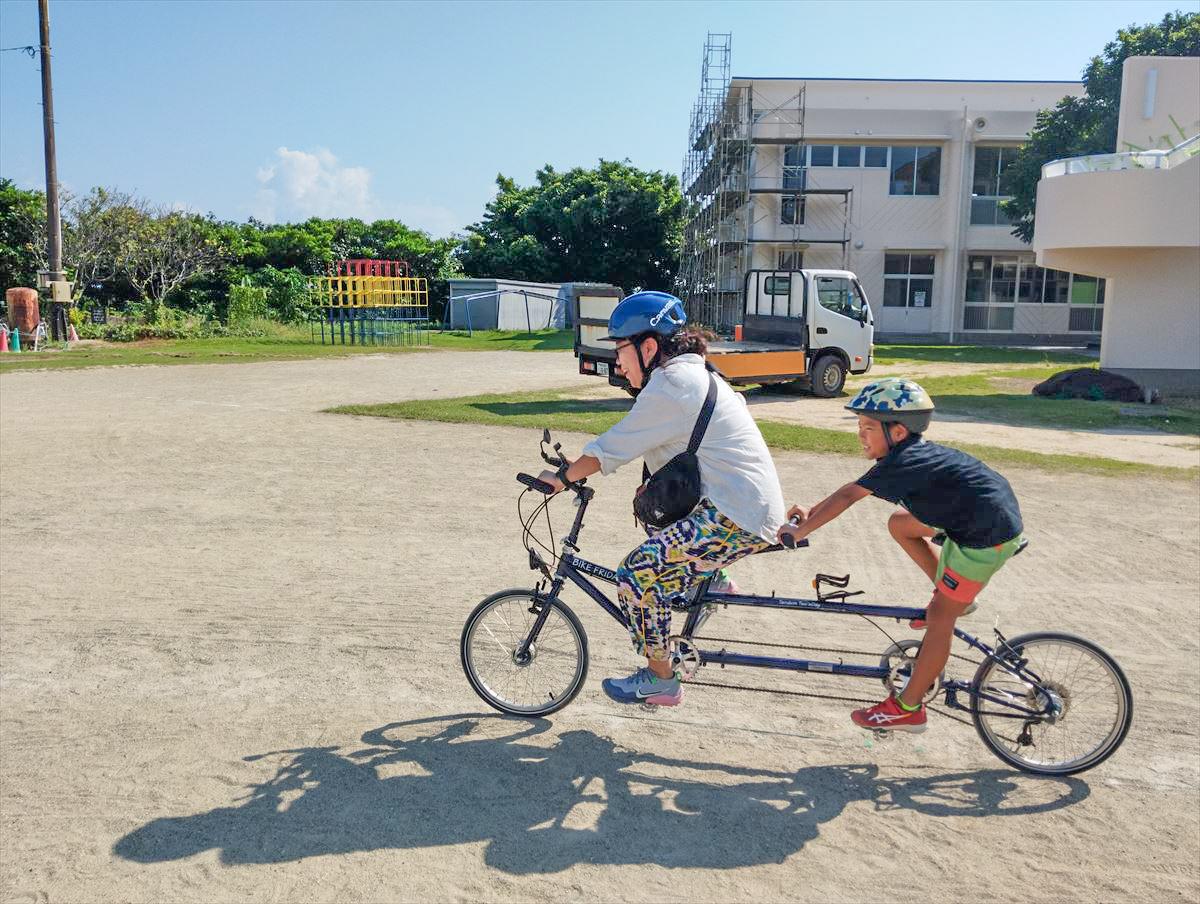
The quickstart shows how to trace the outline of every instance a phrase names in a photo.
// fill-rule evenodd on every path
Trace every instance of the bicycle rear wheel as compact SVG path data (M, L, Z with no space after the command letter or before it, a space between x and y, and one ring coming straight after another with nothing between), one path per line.
M588 663L587 639L582 626L573 612L557 599L541 604L550 607L546 620L524 658L517 653L536 621L536 615L530 611L537 599L531 591L515 589L498 592L483 600L469 616L464 627L460 644L462 664L469 683L484 701L501 712L525 716L545 716L566 706L580 690L586 678Z
M1003 761L1020 770L1042 775L1070 775L1095 767L1113 754L1123 741L1132 722L1133 702L1129 681L1111 655L1089 641L1068 634L1045 632L1016 637L1008 643L1027 663L1020 676L992 658L984 661L973 679L971 709L974 725L985 745ZM1014 708L980 697L981 693L1036 711L1053 710L1052 716L1028 720L1013 718Z

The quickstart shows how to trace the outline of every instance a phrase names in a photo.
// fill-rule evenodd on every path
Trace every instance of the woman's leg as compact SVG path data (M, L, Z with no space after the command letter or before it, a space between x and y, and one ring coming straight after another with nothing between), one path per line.
M710 505L705 505L687 518L653 535L627 557L618 570L618 599L637 652L647 657L649 667L658 677L668 678L672 675L669 644L671 617L671 601L685 595L699 580L718 569L768 545L759 538L744 532Z

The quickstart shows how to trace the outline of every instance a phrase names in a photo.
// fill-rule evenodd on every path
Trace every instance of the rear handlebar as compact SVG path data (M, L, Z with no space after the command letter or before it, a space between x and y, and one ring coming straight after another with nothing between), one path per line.
M785 535L780 538L782 546L788 549L794 549L801 545L808 546L807 540L801 540L798 542L789 535ZM792 516L787 523L794 527L798 527L801 523L798 516Z

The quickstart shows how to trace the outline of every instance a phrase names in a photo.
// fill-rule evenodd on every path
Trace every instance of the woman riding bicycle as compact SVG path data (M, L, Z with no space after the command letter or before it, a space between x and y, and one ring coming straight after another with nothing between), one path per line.
M676 705L682 700L682 686L670 663L671 603L718 569L773 544L784 514L781 487L772 458L743 398L715 375L716 402L696 454L700 465L701 499L687 516L658 530L626 557L617 571L618 599L638 654L647 657L647 665L626 678L607 678L601 686L616 702ZM606 475L640 457L652 473L685 451L710 388L710 373L705 364L706 341L698 329L685 329L686 317L681 300L664 292L639 292L622 300L610 316L608 341L616 342L617 367L637 395L633 407L622 420L584 447L582 456L556 472L544 471L539 478L561 491L567 481L577 481L598 472Z

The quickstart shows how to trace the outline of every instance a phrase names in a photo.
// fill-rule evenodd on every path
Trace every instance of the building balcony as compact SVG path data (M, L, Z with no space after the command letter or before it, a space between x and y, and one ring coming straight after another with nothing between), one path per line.
M1106 278L1107 285L1100 365L1129 377L1142 385L1200 396L1200 136L1166 151L1144 151L1068 159L1046 164L1038 187L1034 242L1038 265Z
M1080 266L1079 256L1101 258L1107 249L1195 248L1200 245L1200 135L1170 150L1098 155L1054 161L1045 165L1038 185L1036 225L1033 243L1039 262L1048 267L1105 275L1102 262Z

